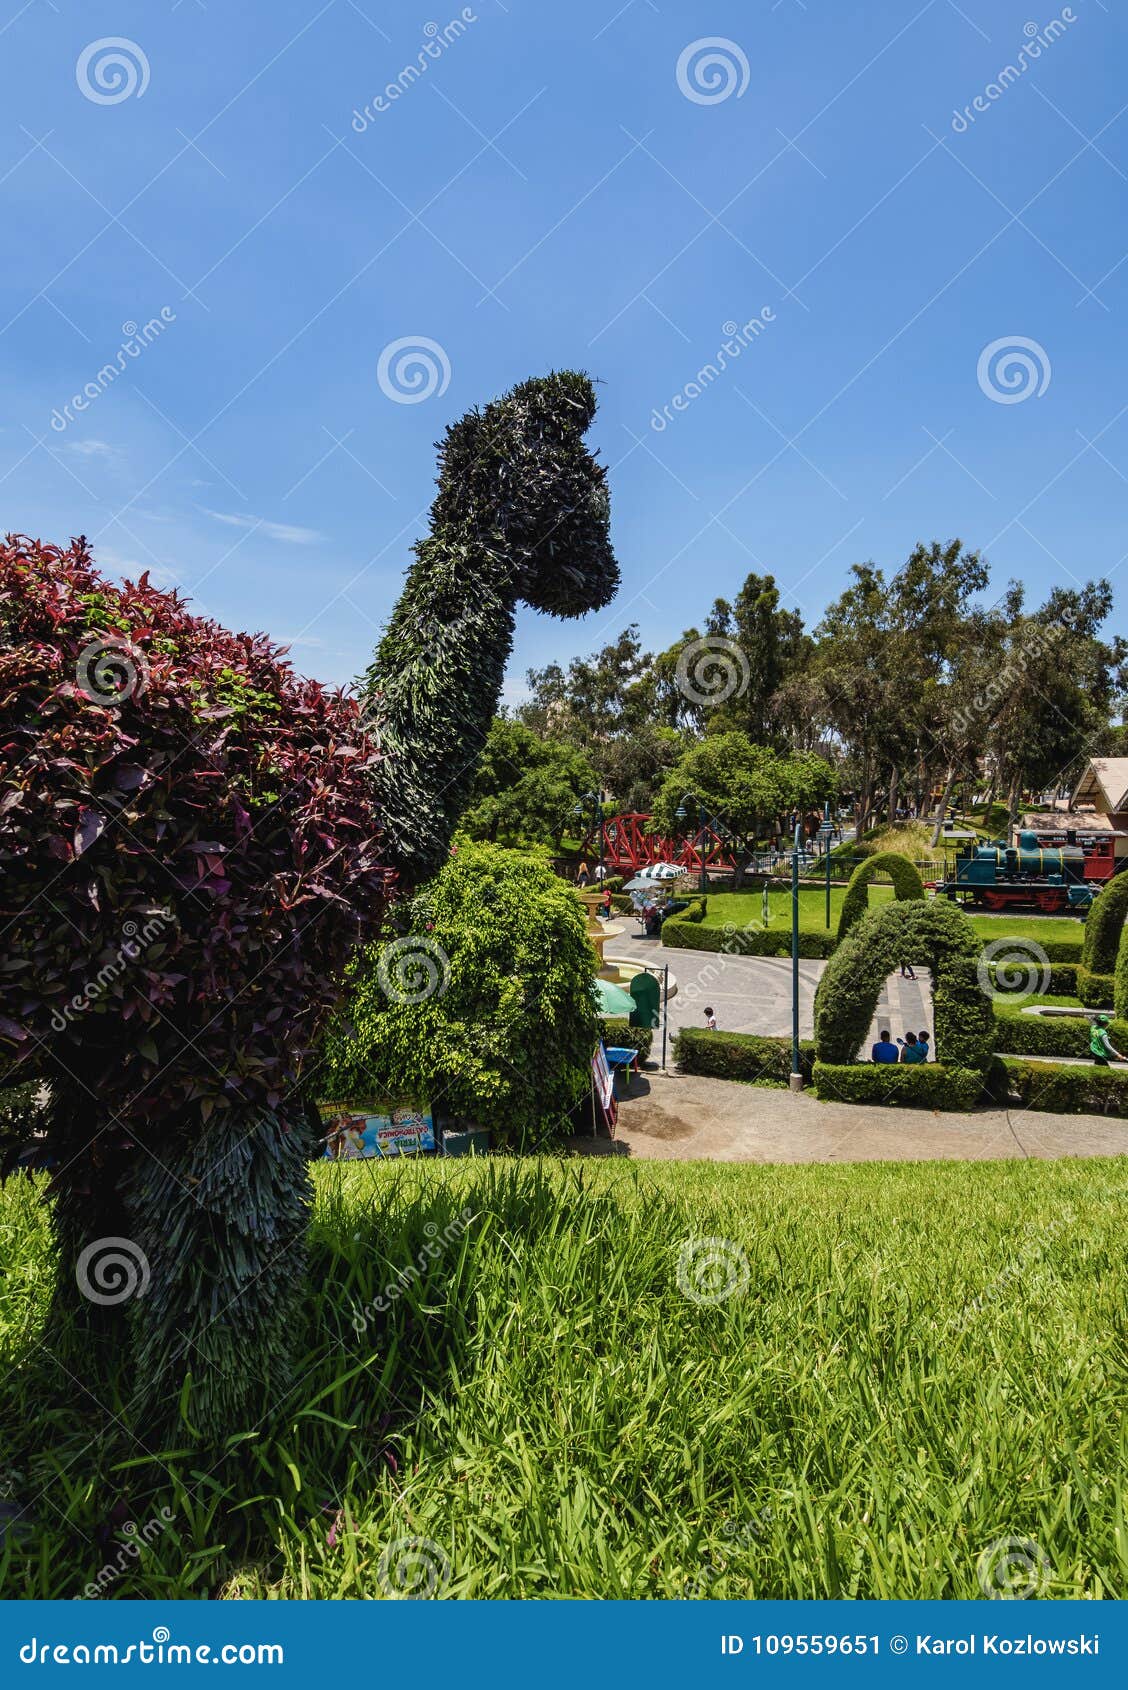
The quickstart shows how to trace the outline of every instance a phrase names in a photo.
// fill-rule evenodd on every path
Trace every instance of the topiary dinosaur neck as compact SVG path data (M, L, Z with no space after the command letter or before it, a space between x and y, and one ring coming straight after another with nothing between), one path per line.
M416 886L436 873L447 858L457 822L468 800L477 764L497 708L514 634L516 606L512 567L506 558L486 545L464 546L430 537L416 545L416 558L363 683L366 711L384 754L375 777L388 854L407 886Z

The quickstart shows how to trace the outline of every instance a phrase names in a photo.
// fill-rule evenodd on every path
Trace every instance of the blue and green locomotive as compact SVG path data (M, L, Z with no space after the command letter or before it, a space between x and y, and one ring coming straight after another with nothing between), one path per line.
M1075 913L1083 916L1114 870L1112 841L1072 842L1046 847L1032 830L1019 831L1014 847L1000 841L964 847L955 856L955 878L938 883L936 891L956 900L989 910L1000 910L1010 907L1029 907L1044 913Z

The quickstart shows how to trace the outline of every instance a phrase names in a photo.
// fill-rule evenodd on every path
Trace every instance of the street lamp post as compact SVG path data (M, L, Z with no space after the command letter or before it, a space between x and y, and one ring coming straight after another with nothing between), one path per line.
M790 1090L797 1091L803 1089L803 1080L800 1068L799 1009L799 862L802 827L797 823L795 827L792 858L792 1060L789 1080Z
M676 812L678 819L684 820L690 813L688 806L692 805L696 807L698 819L697 845L699 853L699 891L704 894L707 890L707 878L705 858L705 843L704 838L707 819L707 814L699 798L690 792L682 797Z
M586 813L586 805L591 804L598 842L599 880L601 888L605 877L604 867L603 815L602 806L602 793L593 791L584 794L582 799L574 806L573 814L582 818Z

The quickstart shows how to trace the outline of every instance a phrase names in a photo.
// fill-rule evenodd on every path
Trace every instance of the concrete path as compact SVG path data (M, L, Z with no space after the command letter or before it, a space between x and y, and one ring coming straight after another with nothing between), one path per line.
M860 1107L816 1100L813 1096L694 1076L646 1072L632 1084L630 1096L621 1100L617 1141L574 1139L571 1146L582 1153L632 1156L638 1159L740 1161L764 1163L828 1163L870 1161L962 1160L1079 1157L1128 1154L1128 1120L1013 1109L961 1114L899 1108Z
M667 963L678 982L678 991L669 1001L669 1036L683 1026L705 1026L704 1007L713 1007L720 1030L787 1037L791 1032L792 963L790 957L744 957L669 948L656 940L634 937L627 923L627 931L607 942L606 956L631 959L660 970ZM930 976L925 969L916 969L916 981L902 980L898 974L888 978L878 1003L867 1048L882 1027L889 1029L895 1037L925 1029L932 1033ZM813 998L826 962L800 959L800 1037L813 1036Z

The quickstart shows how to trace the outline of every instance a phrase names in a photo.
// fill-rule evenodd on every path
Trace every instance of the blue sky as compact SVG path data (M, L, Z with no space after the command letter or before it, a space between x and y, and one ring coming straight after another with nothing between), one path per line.
M582 366L601 382L595 440L611 470L614 535L625 584L612 608L577 625L522 614L507 694L518 696L527 665L594 648L632 619L661 647L754 569L774 572L787 599L813 623L855 559L899 565L916 540L959 536L986 551L997 589L1017 575L1032 593L1100 573L1122 583L1128 546L1128 22L1100 0L988 0L775 0L575 0L377 5L376 0L111 0L8 0L0 15L6 89L0 159L8 241L0 297L5 402L0 422L4 526L61 541L85 531L109 574L151 572L223 622L289 640L301 671L345 683L365 667L432 496L433 443L445 422L529 374ZM385 347L423 340L434 374L425 400L378 378ZM662 415L740 325L761 314L765 327L710 384ZM986 347L1025 341L1026 367L980 358ZM125 366L78 412L66 404L117 361ZM159 324L135 359L122 353L126 325ZM423 72L372 104L431 41Z

